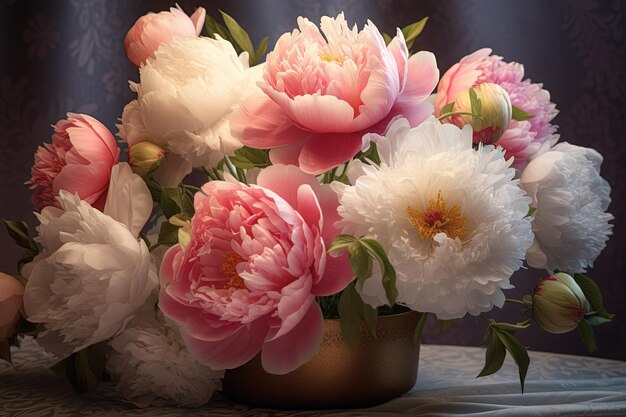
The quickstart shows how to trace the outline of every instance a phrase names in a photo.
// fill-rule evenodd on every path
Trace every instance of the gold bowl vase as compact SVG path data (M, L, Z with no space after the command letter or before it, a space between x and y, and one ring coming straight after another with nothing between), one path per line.
M239 368L226 371L223 383L223 394L235 401L257 406L288 409L316 409L364 407L382 403L408 392L416 383L420 347L413 344L413 334L421 313L410 312L402 314L378 317L376 338L363 329L358 344L351 350L342 339L339 320L325 320L324 337L318 350L312 359L293 372L283 375L274 375L266 372L262 369L260 354Z

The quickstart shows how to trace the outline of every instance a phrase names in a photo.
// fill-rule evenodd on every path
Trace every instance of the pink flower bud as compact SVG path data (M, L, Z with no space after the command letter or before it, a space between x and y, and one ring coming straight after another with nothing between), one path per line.
M17 279L12 276L0 272L0 342L9 338L15 333L20 317L20 311L22 303L24 288Z
M128 32L124 41L126 53L128 58L136 67L140 67L149 58L154 58L154 53L162 43L168 42L175 36L199 36L203 26L206 15L205 8L199 7L190 18L179 8L170 8L170 11L164 11L157 13L150 12L138 19Z
M166 156L166 152L159 146L151 142L140 142L130 147L128 151L129 163L134 172L143 177L147 175L151 172L157 169L162 160Z
M534 291L532 298L532 305L533 317L540 327L547 332L555 334L566 333L576 328L587 310L588 306L588 302L581 289L576 282L570 275L563 273L557 273L552 276L545 278L539 282Z
M472 109L470 95L470 90L473 90L480 101L481 105L480 118L469 115L455 115L451 117L452 122L460 127L468 124L472 126L474 143L480 143L491 144L497 141L507 129L512 117L512 105L508 94L503 88L496 84L490 83L482 83L468 89L461 93L455 101L453 111L458 111L472 113Z

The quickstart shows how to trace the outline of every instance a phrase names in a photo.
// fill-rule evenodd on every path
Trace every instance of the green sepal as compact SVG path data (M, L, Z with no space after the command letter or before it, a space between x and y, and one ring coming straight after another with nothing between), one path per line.
M474 89L470 88L469 90L469 94L471 107L471 113L477 117L482 117L482 103L480 99Z
M603 305L603 298L600 290L596 283L589 277L583 274L574 274L573 277L577 284L578 284L589 303L591 310L596 311L604 310Z
M518 121L525 121L530 119L534 117L535 116L531 114L518 107L514 106L512 106L512 119Z
M454 102L449 102L451 103L448 103L441 108L440 114L442 115L453 112L455 104Z

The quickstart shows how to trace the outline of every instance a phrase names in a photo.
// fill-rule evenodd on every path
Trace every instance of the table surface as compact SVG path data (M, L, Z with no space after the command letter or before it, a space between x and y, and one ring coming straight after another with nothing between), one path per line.
M0 416L83 416L87 415L126 416L333 416L461 416L465 415L482 416L626 416L626 362L587 357L538 352L530 352L531 363L523 396L520 391L517 369L508 357L502 369L495 375L476 379L484 360L484 349L472 347L423 345L417 383L411 391L402 397L372 408L356 410L295 411L280 411L256 408L234 403L216 394L210 403L200 408L192 409L169 407L140 409L115 399L111 383L101 386L95 394L77 396L65 381L58 378L47 369L54 360L41 351L32 340L26 340L19 351L14 351L14 367L0 363Z

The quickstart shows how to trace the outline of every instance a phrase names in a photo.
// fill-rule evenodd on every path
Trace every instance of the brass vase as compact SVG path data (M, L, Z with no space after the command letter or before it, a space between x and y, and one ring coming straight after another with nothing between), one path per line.
M226 371L223 383L223 393L235 401L257 406L287 409L317 409L366 407L384 402L408 392L416 383L419 357L419 346L413 346L413 336L420 314L415 311L396 315L378 317L376 338L363 329L357 347L351 350L341 337L339 320L325 320L324 337L318 350L311 360L293 372L283 375L274 375L266 372L262 369L260 354L239 368Z

